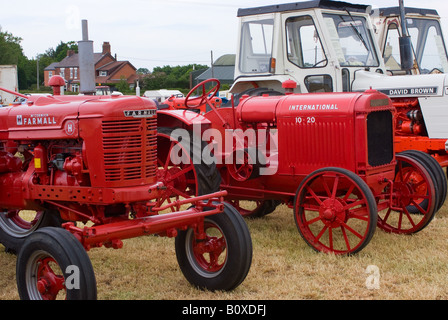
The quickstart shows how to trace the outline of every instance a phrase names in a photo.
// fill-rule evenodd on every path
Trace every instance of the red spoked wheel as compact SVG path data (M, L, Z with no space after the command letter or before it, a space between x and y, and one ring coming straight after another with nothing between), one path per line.
M165 201L169 202L183 198L188 198L193 196L202 195L215 192L219 190L221 179L219 172L216 168L216 163L211 153L207 159L203 159L207 145L199 140L193 139L192 134L187 131L183 132L189 135L181 139L175 134L175 128L158 128L157 146L158 144L157 159L158 163L157 180L163 183L165 189L162 196L159 200L159 206ZM173 207L172 210L180 210Z
M378 217L378 227L387 232L402 234L412 234L421 230L427 226L433 218L437 210L437 201L435 185L430 174L424 165L418 160L409 155L400 154L396 156L397 163L396 168L396 173L392 188L386 188L386 199L392 199L388 209L379 212Z
M303 239L316 251L338 254L354 254L363 249L370 241L375 231L377 220L377 208L373 194L364 181L354 173L342 168L324 168L315 171L306 177L299 186L294 202L294 214L297 227Z
M187 280L192 284L202 289L213 290L232 290L242 282L246 277L250 267L252 259L252 244L249 230L242 217L230 204L224 203L224 212L217 214L208 216L204 218L203 224L198 224L198 227L179 232L175 240L176 256L180 267Z
M190 90L185 99L185 106L192 109L197 108L205 104L209 104L210 102L217 93L220 87L220 83L218 79L211 78L213 79L208 79L203 81ZM198 96L192 96L197 90L201 90L200 95ZM211 89L207 90L206 87L209 83L212 85Z
M38 230L29 236L18 254L16 271L17 285L21 300L91 300L96 299L97 295L96 281L92 265L86 252L79 241L69 232L62 228L46 227Z

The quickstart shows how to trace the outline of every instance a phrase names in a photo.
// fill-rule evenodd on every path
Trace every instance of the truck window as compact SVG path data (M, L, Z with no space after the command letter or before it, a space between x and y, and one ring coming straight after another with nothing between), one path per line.
M435 69L444 73L448 72L448 65L447 54L441 31L440 25L437 20L407 18L406 21L407 28L412 41L413 47L416 54L418 63L423 74L431 72Z
M244 22L242 26L240 50L240 58L239 67L241 72L246 73L264 73L269 72L270 60L272 52L273 34L273 26L274 22L273 19L267 19L265 20Z
M375 67L379 66L379 61L375 52L371 34L367 28L366 18L357 16L340 14L324 14L325 25L330 33L331 43L336 53L340 65L344 67L359 66L368 67Z
M290 62L301 68L306 68L323 67L327 65L327 60L318 34L312 19L310 16L302 16L298 17L291 17L286 20L287 53L288 59Z
M397 71L401 70L401 60L400 55L399 38L400 36L397 24L391 23L388 27L386 37L386 42L384 47L383 56L386 68L392 71Z

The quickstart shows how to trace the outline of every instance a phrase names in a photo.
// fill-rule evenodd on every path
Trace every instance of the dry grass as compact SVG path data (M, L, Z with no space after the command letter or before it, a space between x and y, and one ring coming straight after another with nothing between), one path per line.
M179 269L175 256L173 239L152 236L126 240L123 248L118 250L102 248L94 249L89 252L96 273L98 288L98 298L102 300L155 300L166 299L173 300L184 299L231 300L262 299L271 300L314 299L322 300L387 299L423 300L428 299L448 299L448 279L446 273L448 262L447 246L448 236L448 204L443 207L428 227L413 236L402 236L386 233L378 229L369 245L356 256L344 257L317 253L307 246L298 233L293 219L292 210L282 205L272 214L257 220L247 220L252 236L254 255L251 269L245 281L233 292L206 292L195 289L186 281ZM13 300L18 298L15 280L15 256L5 253L0 244L0 300ZM367 289L366 281L370 274L365 272L369 265L378 266L380 274L379 289Z

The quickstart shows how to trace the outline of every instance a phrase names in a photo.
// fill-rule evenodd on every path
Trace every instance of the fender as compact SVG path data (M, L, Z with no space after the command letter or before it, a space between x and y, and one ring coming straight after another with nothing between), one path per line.
M159 127L172 127L190 129L194 126L199 125L202 131L210 127L212 122L206 118L202 115L192 111L186 110L157 110L157 121Z

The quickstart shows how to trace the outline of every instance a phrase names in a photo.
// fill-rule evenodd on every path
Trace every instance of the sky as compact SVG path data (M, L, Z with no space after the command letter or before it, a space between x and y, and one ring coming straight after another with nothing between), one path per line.
M104 40L110 42L112 54L117 54L118 60L128 60L137 68L146 68L151 72L154 67L169 65L185 65L194 63L208 65L214 60L225 54L232 54L236 53L238 26L237 9L266 5L296 2L285 0L148 0L80 0L75 1L57 0L22 0L12 1L0 0L2 10L0 10L0 25L1 29L23 39L21 43L25 55L31 59L51 48L55 48L60 42L77 41L82 40L81 20L88 20L89 40L93 40L95 52L101 52ZM437 10L442 19L442 28L447 42L448 26L448 1L440 0L403 0L406 7L421 7L424 2L425 8ZM382 7L398 6L398 0L360 0L347 2Z

